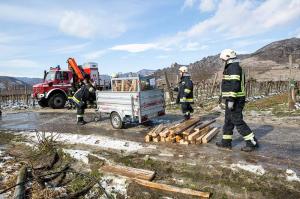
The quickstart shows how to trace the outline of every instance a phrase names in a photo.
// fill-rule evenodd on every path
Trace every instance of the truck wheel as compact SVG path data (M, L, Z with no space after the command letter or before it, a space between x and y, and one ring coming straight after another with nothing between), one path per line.
M119 129L123 128L124 124L121 118L117 112L113 112L110 117L111 125L114 127L112 128Z
M66 99L64 95L60 93L57 93L50 97L48 104L49 106L50 107L54 109L59 109L64 108L66 101Z
M42 99L38 101L39 106L43 108L48 107L48 103L46 99L44 98L42 98Z

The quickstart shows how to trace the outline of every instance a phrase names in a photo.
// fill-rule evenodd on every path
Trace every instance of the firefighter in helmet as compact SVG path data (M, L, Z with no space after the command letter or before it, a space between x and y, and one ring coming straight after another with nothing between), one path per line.
M86 74L84 76L84 81L83 79L82 85L75 93L72 99L75 102L77 110L77 124L79 125L83 125L87 123L85 122L83 118L85 109L87 108L87 103L90 98L94 95L95 91L95 89L91 83L90 79L90 75Z
M225 49L220 53L220 58L224 63L225 65L223 73L222 86L222 97L225 101L226 108L225 111L225 122L223 128L223 135L222 140L216 143L217 147L231 148L232 137L234 128L236 127L237 131L242 135L246 143L246 145L240 149L243 151L249 152L258 148L258 142L253 132L244 121L242 112L245 105L245 76L243 71L239 63L239 59L237 59L236 52L230 49Z
M193 83L191 79L191 75L188 72L188 68L185 66L183 66L179 68L180 81L178 87L173 90L178 92L176 103L178 104L179 102L181 105L182 113L183 113L186 120L190 119L190 114L193 113L193 109L191 105L194 101L193 100Z

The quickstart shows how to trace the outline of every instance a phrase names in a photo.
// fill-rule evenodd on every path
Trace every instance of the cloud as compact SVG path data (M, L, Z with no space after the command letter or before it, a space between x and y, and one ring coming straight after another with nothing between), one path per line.
M72 53L77 52L87 47L90 43L88 42L85 43L72 45L67 45L62 47L56 48L50 51L52 52L65 54L66 53Z
M125 22L127 16L123 16L114 14L108 10L108 12L103 6L99 9L92 9L88 10L88 8L82 9L83 8L75 9L64 9L51 6L47 5L49 7L46 9L42 9L38 7L33 7L14 5L9 5L0 3L0 21L18 22L22 24L28 24L42 27L43 26L51 27L58 30L67 35L82 38L92 38L97 37L110 38L114 38L119 36L127 31L127 26Z
M100 58L105 54L107 53L107 50L97 50L99 51L90 52L84 55L84 58L87 60L95 60Z
M59 23L59 29L63 32L69 35L85 38L89 38L93 36L96 32L95 24L93 24L91 19L88 17L80 13L73 11L65 11Z
M209 12L214 10L216 6L215 4L215 0L201 0L200 3L199 7L200 11L205 12Z
M113 50L122 51L126 51L132 53L136 53L145 51L149 50L156 49L158 48L157 44L151 43L145 43L143 44L132 44L120 45L114 46L111 48L109 49Z
M0 61L0 67L7 68L37 68L41 67L41 65L35 61L27 59L12 59L8 60L4 60Z
M208 48L208 45L201 45L200 43L196 42L189 42L180 50L185 51L196 51L203 50Z
M181 9L182 9L182 10L186 8L190 8L193 7L193 6L196 2L196 0L185 0L183 5Z

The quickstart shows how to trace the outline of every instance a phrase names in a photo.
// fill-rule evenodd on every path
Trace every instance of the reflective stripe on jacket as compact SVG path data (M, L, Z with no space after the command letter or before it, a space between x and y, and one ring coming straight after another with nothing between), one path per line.
M239 97L245 97L245 75L242 69L239 64L239 62L234 62L226 65L223 73L222 86L222 97L226 99L230 99L232 100Z

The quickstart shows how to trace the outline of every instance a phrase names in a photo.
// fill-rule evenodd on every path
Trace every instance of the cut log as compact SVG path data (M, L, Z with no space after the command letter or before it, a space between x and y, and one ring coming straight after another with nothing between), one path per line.
M160 140L160 136L156 136L158 137L153 138L153 142L159 142Z
M15 189L14 195L14 199L24 199L25 197L25 184L27 176L27 168L26 166L22 166L20 170L18 175L16 184L18 184Z
M130 167L123 166L117 165L105 165L100 168L101 172L102 171L111 173L131 178L135 178L145 180L149 180L149 181L153 179L155 175L155 171L153 171L141 169Z
M214 128L202 138L202 143L207 143L218 133L219 129L218 128Z
M162 124L158 125L155 129L151 134L153 137L159 136L157 135L163 130L164 126L165 125Z
M182 137L178 135L176 135L175 140L176 142L180 142L178 141L182 140Z
M178 193L193 196L197 196L201 198L209 198L211 193L207 192L198 191L186 188L181 188L169 185L158 183L146 181L145 180L135 179L135 182L140 185L151 188L156 189L162 190L165 191Z
M188 138L189 141L195 140L196 138L200 136L200 130L196 129L198 130L195 130L195 132L189 135Z
M169 133L170 133L168 128L165 129L158 134L162 137L167 137Z
M185 140L182 139L182 141L181 139L179 143L183 145L188 145L189 143L189 141Z
M145 138L145 142L151 142L152 140L152 136L148 135L146 135Z

